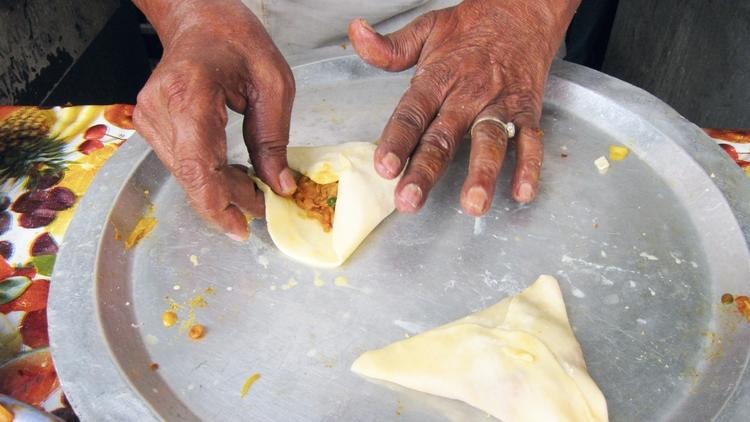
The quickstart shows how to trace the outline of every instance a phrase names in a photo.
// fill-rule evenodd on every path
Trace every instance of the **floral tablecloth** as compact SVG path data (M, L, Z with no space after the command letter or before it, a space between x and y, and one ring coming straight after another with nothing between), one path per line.
M134 132L131 118L133 105L110 105L106 106L83 106L42 109L31 107L0 107L0 393L48 411L71 421L76 418L65 399L51 359L47 329L46 304L56 253L79 201L100 168ZM750 177L750 130L705 130Z

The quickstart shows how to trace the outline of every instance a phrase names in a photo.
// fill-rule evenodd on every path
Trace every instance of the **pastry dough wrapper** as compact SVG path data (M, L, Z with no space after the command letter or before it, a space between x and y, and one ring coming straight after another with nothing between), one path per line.
M364 142L354 142L337 145L317 147L288 147L288 161L289 167L305 175L318 184L326 184L338 181L338 191L332 229L326 234L319 221L309 217L290 199L278 195L256 177L252 178L264 194L266 220L269 233L276 246L285 254L306 264L318 267L337 267L347 259L374 228L395 209L394 192L398 179L388 180L381 177L374 171L373 160L376 144Z
M608 413L605 398L587 371L580 347L570 326L557 280L550 276L542 275L534 284L516 296L509 297L490 307L469 316L379 349L367 352L358 358L351 367L352 371L365 376L390 382L419 391L462 401L506 422L529 421L608 421Z

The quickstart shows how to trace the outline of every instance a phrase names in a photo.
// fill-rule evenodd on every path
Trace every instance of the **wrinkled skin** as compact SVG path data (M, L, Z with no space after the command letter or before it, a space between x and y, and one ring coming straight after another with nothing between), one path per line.
M477 118L493 117L505 122L514 122L517 127L517 164L512 184L512 195L518 202L529 203L537 193L543 152L540 122L543 90L551 62L572 16L572 3L546 0L517 1L467 0L457 6L424 14L396 33L383 36L377 33L362 19L350 23L349 36L356 51L369 64L390 71L401 71L416 65L415 76L384 129L375 156L375 168L385 178L396 178L406 166L404 175L396 189L396 205L401 212L415 212L422 207L429 193L456 152L459 143ZM469 171L461 191L461 205L468 214L479 216L489 209L508 143L504 130L496 123L483 121L472 132Z
M393 72L417 65L416 75L384 129L375 157L375 169L385 178L395 178L409 162L396 191L396 207L404 213L419 210L476 118L489 116L517 124L517 164L511 192L519 202L530 202L538 190L542 151L542 132L538 129L542 103L542 92L550 64L579 0L467 0L455 7L425 14L394 34L380 36L361 18L350 23L349 36L357 52L367 63ZM238 241L247 237L247 224L243 214L263 215L263 198L241 169L227 164L224 128L227 120L225 106L244 115L243 135L254 167L261 178L278 194L290 196L297 187L286 162L290 115L295 89L290 69L257 18L237 0L180 0L133 0L155 27L165 48L162 60L141 92L133 117L137 129L149 142L159 157L182 185L193 207L202 217ZM484 121L473 128L469 172L460 195L463 208L471 215L481 215L489 209L508 141L498 124Z
M263 196L241 168L228 165L225 129L227 121L226 106L244 115L243 136L256 172L277 194L290 195L296 188L293 174L287 167L286 156L291 108L295 90L294 80L289 67L257 18L238 1L217 0L210 2L188 0L167 5L146 1L136 2L156 27L164 48L163 58L138 96L134 117L135 126L151 145L161 160L183 187L194 209L207 221L238 241L248 237L248 226L244 214L263 216Z

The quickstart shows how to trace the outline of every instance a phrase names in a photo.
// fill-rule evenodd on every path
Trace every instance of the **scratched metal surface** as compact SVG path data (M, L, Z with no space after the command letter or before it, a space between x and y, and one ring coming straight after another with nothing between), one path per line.
M541 193L532 206L520 206L509 199L510 161L505 167L491 212L479 221L460 213L457 200L466 166L466 147L458 155L419 216L391 215L365 242L342 268L318 272L325 285L314 284L315 270L289 261L274 248L262 221L252 222L253 238L242 246L206 228L188 207L181 190L139 138L131 139L98 175L71 226L56 266L49 310L53 355L67 396L84 420L456 420L485 420L485 415L461 403L372 383L351 374L348 366L361 353L474 312L524 288L542 272L559 278L571 320L592 375L606 395L612 420L738 420L750 403L745 369L750 343L750 329L718 302L723 292L747 292L750 268L747 239L750 189L740 173L701 132L655 98L627 84L575 65L556 63L546 94L544 120L546 152ZM292 144L321 144L375 139L407 84L408 74L382 74L349 57L295 68L298 85L292 128ZM208 329L205 339L195 343L160 322L167 296L183 303L210 286L215 289L195 315ZM143 191L150 191L158 223L151 235L129 252L114 237L114 226L127 233L150 204ZM633 153L601 176L592 164L614 142L628 145ZM244 162L240 123L235 115L228 131L233 161ZM244 379L256 371L263 376L244 399L239 396ZM338 276L346 277L347 287L333 283Z

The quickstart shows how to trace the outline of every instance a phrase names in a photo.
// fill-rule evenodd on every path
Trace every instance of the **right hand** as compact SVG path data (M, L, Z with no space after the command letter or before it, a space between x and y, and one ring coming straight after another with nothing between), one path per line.
M133 117L136 129L150 144L160 159L183 187L194 210L207 222L216 226L234 240L242 240L248 237L248 225L243 213L258 216L265 214L263 196L242 169L228 165L225 129L227 121L227 107L244 115L243 135L254 169L261 179L280 195L289 195L297 189L294 177L286 162L286 146L288 142L290 118L295 86L291 70L258 19L239 0L189 0L174 2L167 0L135 0L137 5L154 25L164 47L163 58L139 94Z

